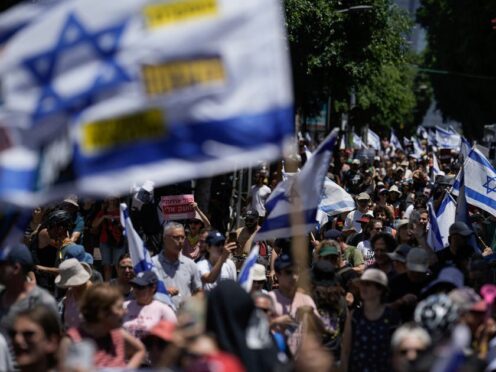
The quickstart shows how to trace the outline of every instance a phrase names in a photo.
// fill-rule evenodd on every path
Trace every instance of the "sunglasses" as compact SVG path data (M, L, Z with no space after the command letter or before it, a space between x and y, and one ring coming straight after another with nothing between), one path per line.
M169 342L158 338L152 337L150 337L145 339L144 338L143 342L146 348L149 349L154 348L152 347L157 347L161 349L165 348L166 347L170 344Z

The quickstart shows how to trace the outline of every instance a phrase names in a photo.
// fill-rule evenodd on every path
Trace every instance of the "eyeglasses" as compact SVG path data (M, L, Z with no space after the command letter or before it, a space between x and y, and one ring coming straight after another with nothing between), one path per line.
M143 290L151 287L153 285L144 286L132 285L133 290Z
M129 266L125 265L127 266L119 266L119 269L124 271L128 270L133 271L133 266Z
M202 222L198 220L193 220L188 223L190 224L202 224Z
M150 349L154 347L158 347L158 348L162 349L168 346L169 344L170 343L166 341L158 338L152 337L148 337L147 339L146 337L143 341L144 344L147 349Z

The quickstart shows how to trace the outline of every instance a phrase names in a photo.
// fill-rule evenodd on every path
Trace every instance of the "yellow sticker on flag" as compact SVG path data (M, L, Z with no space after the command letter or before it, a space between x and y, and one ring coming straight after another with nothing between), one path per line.
M185 0L181 1L173 1L169 2L152 4L144 8L143 12L145 17L146 23L150 29L154 29L181 22L188 21L192 19L205 18L217 15L219 10L218 4L217 0Z
M153 109L144 112L140 112L125 116L112 118L99 121L91 122L84 124L82 128L82 149L88 152L103 150L126 144L130 144L139 141L153 139L166 135L166 129L163 117L162 111L158 109Z
M152 96L169 93L184 88L215 83L220 83L225 81L226 77L224 66L220 57L210 57L200 59L175 61L157 65L146 65L142 67L143 76L143 80L147 94Z

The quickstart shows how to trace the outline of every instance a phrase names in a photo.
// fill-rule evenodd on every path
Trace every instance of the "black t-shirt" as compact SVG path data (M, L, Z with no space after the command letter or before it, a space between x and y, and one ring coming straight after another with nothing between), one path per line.
M399 299L408 294L412 294L420 298L421 291L429 284L432 279L432 275L428 275L423 281L419 282L412 282L406 273L402 273L395 276L390 282L389 286L390 290L388 298L389 302L393 302ZM398 310L400 314L403 321L408 321L413 319L413 314L415 309L416 303L401 306Z

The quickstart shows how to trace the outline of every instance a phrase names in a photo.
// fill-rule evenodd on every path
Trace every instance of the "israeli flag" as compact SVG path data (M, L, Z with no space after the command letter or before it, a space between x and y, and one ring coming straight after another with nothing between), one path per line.
M496 170L482 153L477 148L472 148L468 154L463 167L465 192L466 201L470 204L484 210L494 216L496 216ZM462 180L458 176L453 188L459 192Z
M403 150L401 143L395 133L394 130L391 130L390 143L392 146L394 150L399 149L399 150Z
M468 154L470 151L472 146L471 145L469 141L463 136L461 138L460 155L463 160L464 160L467 158Z
M428 138L428 134L425 128L421 126L419 126L416 132L417 136L423 139L427 139Z
M282 146L291 136L294 122L291 74L282 7L279 0L188 0L177 1L133 0L106 1L94 0L69 0L60 2L11 37L0 55L0 78L5 111L19 114L29 125L20 142L21 150L33 153L34 160L29 167L0 167L0 200L36 205L71 193L99 195L127 192L131 186L150 179L160 185L219 174L249 166L254 160L269 161L281 157Z
M440 168L438 160L434 152L432 154L433 161L432 168L432 180L435 181L435 178L440 175L445 175L445 171L444 173Z
M456 221L461 221L465 223L474 233L469 238L468 243L480 254L480 248L477 240L475 231L471 222L466 197L464 177L464 169L462 168L459 173L458 177L457 177L460 181L460 186L457 200L456 215Z
M443 148L459 150L460 149L461 137L454 129L450 127L446 129L436 126L436 143L439 148Z
M300 172L293 177L279 183L266 202L267 216L265 221L255 237L256 241L273 239L278 238L305 234L311 231L315 225L317 210L321 200L322 189L324 184L324 180L327 173L333 150L337 140L339 129L334 129L331 133L319 146L313 154L312 158L305 164ZM292 216L300 214L304 220L303 224L291 226Z
M137 276L140 272L150 271L154 271L157 275L159 279L157 286L157 291L154 298L164 303L165 303L175 310L175 307L164 284L159 275L157 270L154 266L150 255L143 241L136 231L129 216L128 208L125 203L120 203L120 216L121 224L124 230L125 235L127 239L129 252L134 267L134 271Z
M245 260L242 267L238 278L238 282L242 288L243 288L248 292L250 292L252 285L253 280L252 275L252 270L257 261L259 254L259 245L256 243Z
M330 216L334 216L338 214L354 210L356 207L355 201L352 196L348 193L341 187L326 177L324 182L324 186L322 192L321 200L319 204L319 210L322 210L326 214Z
M417 138L413 137L411 138L413 145L414 152L410 155L410 156L416 159L420 159L422 157L423 151L421 146Z
M455 222L456 212L456 204L451 195L447 191L436 213L432 204L432 200L428 202L428 206L429 220L427 232L427 243L435 252L439 251L449 246L448 236L449 238L449 227Z
M367 145L371 147L376 150L380 150L381 148L381 144L380 137L374 132L370 129L368 129L367 132Z
M353 148L357 149L366 148L367 146L363 143L362 138L355 133L353 131L352 136L353 144Z
M0 13L0 49L4 43L5 43L19 31L33 21L39 16L42 15L51 8L58 4L61 0L34 1L26 0ZM71 0L64 0L69 1Z

